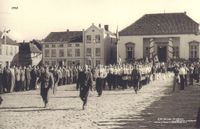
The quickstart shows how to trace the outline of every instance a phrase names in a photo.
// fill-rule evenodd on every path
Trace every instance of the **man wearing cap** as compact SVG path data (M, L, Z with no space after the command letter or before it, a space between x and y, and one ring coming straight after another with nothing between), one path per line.
M82 72L81 70L79 74L78 80L80 87L80 97L83 102L83 109L84 111L86 104L87 106L87 101L90 87L92 87L92 75L90 71L89 73L88 67L89 66L85 65Z
M49 89L53 87L54 83L54 81L53 74L49 72L49 68L47 66L43 67L45 68L45 70L41 75L38 81L38 84L40 81L41 85L41 89L40 93L42 97L44 103L44 107L46 108L48 103L48 93Z

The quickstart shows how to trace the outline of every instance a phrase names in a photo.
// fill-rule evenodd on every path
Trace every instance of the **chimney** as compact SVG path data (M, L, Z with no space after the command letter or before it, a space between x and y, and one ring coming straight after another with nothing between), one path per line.
M67 32L69 32L69 29L67 29Z
M99 24L99 28L101 28L101 24Z
M185 10L184 12L185 16L187 13Z
M104 29L107 31L109 31L109 25L104 25Z

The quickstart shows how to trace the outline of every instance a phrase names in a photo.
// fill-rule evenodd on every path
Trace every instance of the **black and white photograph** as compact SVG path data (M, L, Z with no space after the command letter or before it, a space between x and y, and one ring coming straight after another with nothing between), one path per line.
M200 129L200 0L0 0L0 129Z

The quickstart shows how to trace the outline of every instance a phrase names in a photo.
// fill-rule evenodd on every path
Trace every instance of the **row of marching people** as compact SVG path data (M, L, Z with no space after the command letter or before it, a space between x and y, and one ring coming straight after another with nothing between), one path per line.
M109 90L123 89L122 90L129 88L127 87L134 87L135 93L140 89L142 85L142 81L146 81L148 84L152 69L151 64L143 65L133 65L129 64L127 65L121 65L123 66L117 65L112 65L106 66L100 65L95 68L90 70L91 74L91 75L93 78L93 82L95 82L91 88L94 89L94 85L98 94L98 96L101 96L104 89L105 90L107 88ZM78 79L77 85L79 85L78 83L80 82ZM79 75L79 78L81 78L81 75Z

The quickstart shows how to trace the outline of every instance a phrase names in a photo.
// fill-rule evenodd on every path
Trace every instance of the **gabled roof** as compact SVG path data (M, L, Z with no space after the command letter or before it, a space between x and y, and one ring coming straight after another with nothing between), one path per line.
M20 53L26 54L31 53L42 53L39 49L34 43L27 42L25 43L20 43L20 45L19 49Z
M44 42L65 42L63 41L70 42L82 42L82 31L66 31L64 32L51 32L44 40Z
M119 32L120 37L121 36L138 35L152 35L171 34L198 34L199 32L199 24L186 15L186 13L162 13L160 14L147 14L142 17L134 23Z
M17 43L9 37L7 35L6 38L6 43L10 45L17 45ZM4 43L4 39L1 38L3 33L4 32L0 31L0 43Z

